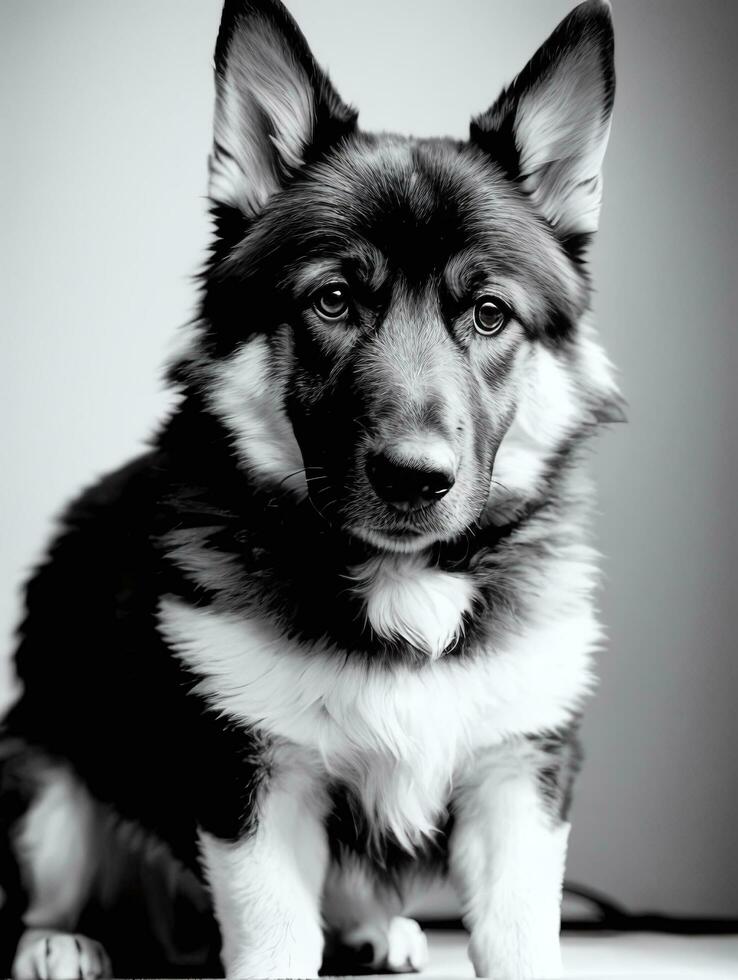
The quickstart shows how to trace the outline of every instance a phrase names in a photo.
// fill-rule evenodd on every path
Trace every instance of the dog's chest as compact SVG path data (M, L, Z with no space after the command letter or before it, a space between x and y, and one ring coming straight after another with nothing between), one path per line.
M509 736L554 728L566 722L590 684L589 654L598 631L594 620L586 613L509 640L509 646L463 662L450 658L428 661L420 667L377 667L341 654L285 640L270 621L192 607L170 597L161 603L159 618L161 632L184 663L201 678L199 690L218 712L303 752L305 760L330 779L342 780L361 802L371 827L390 832L408 848L436 828L449 799L457 773L485 746L493 746Z

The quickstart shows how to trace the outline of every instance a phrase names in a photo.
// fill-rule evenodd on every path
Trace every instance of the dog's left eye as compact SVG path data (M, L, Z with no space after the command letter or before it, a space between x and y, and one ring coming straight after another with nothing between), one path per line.
M343 283L333 282L322 287L313 297L313 307L322 318L329 320L338 320L347 312L349 305L349 294L348 289Z
M510 318L510 311L504 302L497 297L488 295L480 298L475 305L474 312L474 321L477 332L485 336L491 336L500 332L505 326Z

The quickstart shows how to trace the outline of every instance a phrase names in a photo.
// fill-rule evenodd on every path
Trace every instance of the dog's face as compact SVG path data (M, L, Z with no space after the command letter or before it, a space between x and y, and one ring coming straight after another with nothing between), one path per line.
M210 406L231 431L240 462L277 492L309 493L317 510L336 526L382 550L412 551L466 532L488 511L536 492L548 458L581 426L608 413L616 394L605 363L581 322L589 299L581 251L597 225L601 166L612 104L611 35L608 9L598 2L577 7L493 108L474 121L469 143L368 136L357 131L355 113L341 103L282 7L266 2L227 6L216 52L217 88L215 149L211 158L211 195L217 204L220 233L204 297L198 378Z

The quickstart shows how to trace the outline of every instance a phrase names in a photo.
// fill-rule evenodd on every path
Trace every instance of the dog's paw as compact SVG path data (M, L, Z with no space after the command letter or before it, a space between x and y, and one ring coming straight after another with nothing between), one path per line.
M386 923L369 923L358 927L341 937L341 942L353 955L352 957L364 967L376 972L406 973L421 971L425 966L428 959L427 939L416 921L405 917L394 917Z
M110 961L102 945L84 936L44 929L30 928L21 936L11 970L12 980L97 980L112 977Z

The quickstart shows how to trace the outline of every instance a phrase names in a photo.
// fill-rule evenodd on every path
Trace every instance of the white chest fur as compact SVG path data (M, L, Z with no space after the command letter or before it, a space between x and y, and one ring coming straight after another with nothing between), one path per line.
M173 649L201 679L198 689L218 711L300 748L330 777L343 780L357 792L376 830L389 830L408 848L434 829L452 790L455 773L479 750L513 735L551 729L565 723L591 685L590 654L599 637L599 628L588 609L511 639L504 649L485 652L470 660L430 659L420 667L379 668L326 649L306 646L281 637L271 622L191 607L175 598L164 598L159 611L160 630Z
M466 574L448 572L429 565L421 556L391 555L378 556L351 570L356 592L364 598L367 619L375 633L382 638L404 641L434 659L442 656L444 652L458 637L462 629L463 615L471 608L474 591L472 580Z

